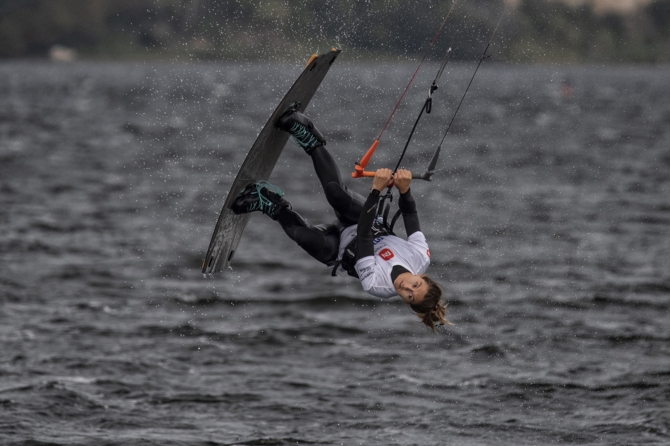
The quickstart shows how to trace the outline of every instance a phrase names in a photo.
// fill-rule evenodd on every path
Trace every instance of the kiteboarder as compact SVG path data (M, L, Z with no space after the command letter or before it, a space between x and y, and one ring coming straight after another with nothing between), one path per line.
M294 140L310 156L328 201L335 212L338 221L330 224L309 225L290 205L279 188L264 181L248 184L230 207L237 214L259 211L279 222L286 234L315 259L326 265L338 268L359 279L365 291L375 296L386 298L399 295L419 317L425 325L434 330L436 325L448 323L440 286L425 274L430 262L430 252L424 235L421 231L415 202L410 191L411 172L400 168L394 173L389 169L380 169L376 171L367 199L343 185L339 169L326 147L326 140L308 117L298 111L299 105L294 105L281 115L274 126L291 134ZM380 192L393 184L400 192L399 205L408 239L395 236L387 224L377 217Z

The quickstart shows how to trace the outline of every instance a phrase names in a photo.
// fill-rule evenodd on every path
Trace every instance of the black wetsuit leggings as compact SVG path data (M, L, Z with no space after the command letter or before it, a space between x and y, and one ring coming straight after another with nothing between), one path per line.
M324 192L329 203L335 211L339 224L335 223L315 226L308 225L298 213L289 208L282 208L277 219L288 236L313 257L324 264L329 264L335 260L339 250L340 232L342 228L357 224L365 199L359 194L350 190L343 184L339 170L332 156L324 146L319 146L310 151L315 171L322 185Z

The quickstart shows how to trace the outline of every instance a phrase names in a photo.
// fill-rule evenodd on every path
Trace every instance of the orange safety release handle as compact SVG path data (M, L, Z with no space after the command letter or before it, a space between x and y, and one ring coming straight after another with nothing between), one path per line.
M365 154L360 161L356 163L354 172L351 173L352 178L375 177L376 172L369 171L365 171L365 168L369 162L377 147L379 143L379 139L376 139ZM388 186L389 188L394 186L393 180Z
M355 171L351 173L352 178L356 178L374 176L374 172L365 172L365 168L370 160L376 149L380 140L376 139L361 159L355 166Z

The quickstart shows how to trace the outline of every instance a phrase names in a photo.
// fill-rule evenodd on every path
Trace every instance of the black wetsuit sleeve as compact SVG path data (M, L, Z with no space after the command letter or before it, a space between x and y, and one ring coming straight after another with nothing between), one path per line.
M420 224L415 201L411 194L411 188L405 193L400 195L398 205L403 217L403 220L405 227L408 238L413 233L421 231Z
M364 205L358 220L357 237L357 259L374 255L374 250L372 230L372 225L377 214L377 209L380 192L374 189L370 193Z

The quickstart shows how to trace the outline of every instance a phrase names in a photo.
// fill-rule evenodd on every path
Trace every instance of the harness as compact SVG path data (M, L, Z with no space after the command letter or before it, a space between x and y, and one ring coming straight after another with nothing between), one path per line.
M390 209L390 204L384 205L385 198L393 197L389 194L381 198L379 211L372 225L371 231L374 238L385 236L394 235L393 227L400 214L400 211L397 212L389 226L388 217ZM359 277L355 269L355 264L357 260L357 234L352 241L345 247L341 260L333 262L332 276L337 276L337 270L340 266L346 271L348 275L359 279Z

